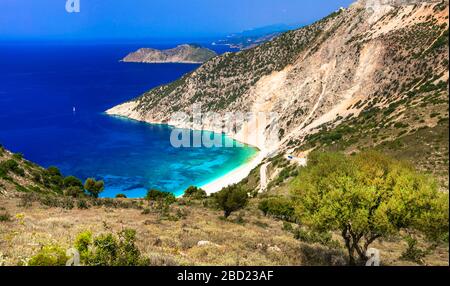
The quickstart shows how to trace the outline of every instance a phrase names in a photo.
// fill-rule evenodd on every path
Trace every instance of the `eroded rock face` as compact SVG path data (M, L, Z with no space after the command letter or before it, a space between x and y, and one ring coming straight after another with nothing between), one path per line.
M148 48L142 48L135 52L131 53L125 57L122 61L126 62L149 63L203 63L214 57L218 55L214 51L195 45L185 45L180 45L175 48L166 50L159 50Z
M211 59L195 71L168 85L158 87L131 101L112 109L107 112L149 122L169 122L175 126L186 127L186 123L172 120L171 115L179 111L191 113L193 103L201 103L204 112L212 111L224 114L230 112L277 113L279 117L279 147L283 149L299 146L309 135L314 134L325 125L334 126L369 110L386 108L394 103L408 98L411 91L427 83L418 79L433 79L433 83L448 82L448 69L443 63L448 60L448 46L437 45L448 30L448 2L424 1L389 1L380 5L365 5L369 0L355 2L349 9L342 9L309 26L286 33L269 42L255 48L235 53L230 53ZM254 127L258 125L257 118L249 118L248 123L229 135L244 141L257 136L267 137L270 130L263 127L259 134ZM267 142L257 142L257 146L263 149L275 147ZM204 129L215 130L216 126L205 124ZM395 105L396 110L401 113L402 105ZM381 123L374 122L374 129Z

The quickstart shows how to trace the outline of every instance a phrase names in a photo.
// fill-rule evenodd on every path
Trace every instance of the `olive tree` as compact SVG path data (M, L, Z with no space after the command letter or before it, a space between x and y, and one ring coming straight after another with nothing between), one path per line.
M227 218L231 215L232 212L236 211L245 207L248 202L248 194L241 186L236 184L237 185L232 185L223 189L219 192L213 195L215 201L219 208L224 211L224 217Z
M308 166L302 169L298 177L293 181L292 192L295 202L296 214L301 222L316 230L329 231L337 231L342 235L349 258L349 263L353 265L367 260L366 253L369 246L379 238L397 233L402 229L414 229L422 232L430 238L439 239L448 234L448 196L440 192L435 181L429 176L418 173L408 164L393 160L375 151L367 151L354 156L347 156L337 153L312 153L309 158Z
M102 181L96 181L96 180L92 178L88 178L85 182L84 184L84 188L92 197L97 198L98 198L99 194L104 190L104 182Z

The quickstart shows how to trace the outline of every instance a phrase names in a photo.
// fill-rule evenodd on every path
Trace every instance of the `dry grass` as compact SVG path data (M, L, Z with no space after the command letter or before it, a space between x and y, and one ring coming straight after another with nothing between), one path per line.
M288 234L282 231L282 223L263 217L251 215L244 211L244 223L235 223L237 216L233 216L227 221L220 218L221 213L201 207L189 206L174 206L170 213L175 214L177 209L183 208L187 216L176 221L168 220L161 220L158 213L142 214L141 210L129 209L92 208L85 210L64 210L56 208L44 208L35 202L31 208L18 207L20 200L16 198L0 198L0 206L12 216L10 221L0 223L0 252L3 256L1 263L8 265L17 265L33 255L44 245L56 243L68 248L73 242L78 233L89 229L95 234L107 232L116 232L126 228L137 229L138 245L144 254L150 257L155 264L184 265L299 265L299 243ZM211 241L214 245L198 247L198 241ZM280 252L267 250L271 246L276 246L280 248Z
M137 243L143 254L150 258L152 265L306 265L341 264L344 259L341 251L332 251L318 245L308 245L295 240L292 235L282 229L283 223L263 216L256 208L253 201L247 209L232 215L227 221L221 218L222 213L204 207L199 204L187 206L174 205L170 212L172 216L182 212L183 216L176 220L163 220L158 213L143 214L139 209L113 209L98 207L82 210L65 210L57 208L47 208L35 203L29 208L19 207L20 199L13 197L0 197L0 209L12 217L9 221L0 222L0 265L14 265L23 264L44 245L57 244L67 248L71 246L78 233L89 229L95 234L120 231L126 228L134 228L137 232ZM395 240L378 242L373 246L381 250L383 263L387 265L408 265L412 263L398 260L407 245ZM443 246L438 248L425 258L426 265L448 265L448 248ZM198 241L208 241L212 244L205 246L198 246Z

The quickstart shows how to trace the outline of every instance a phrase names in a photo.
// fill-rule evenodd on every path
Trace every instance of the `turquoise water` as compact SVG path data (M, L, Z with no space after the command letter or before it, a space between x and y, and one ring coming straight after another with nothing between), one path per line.
M101 197L113 197L120 192L130 197L143 197L148 189L153 188L180 194L191 185L201 186L216 179L251 159L258 152L253 148L173 148L170 143L171 126L155 125L104 115L105 110L140 94L151 88L174 80L195 69L198 65L168 64L152 65L124 63L118 62L123 56L143 45L67 45L5 44L0 47L0 143L15 152L23 153L26 158L46 167L57 165L65 175L74 175L82 179L94 177L105 181L105 189ZM158 48L168 48L173 46L152 46ZM221 134L226 141L230 139Z

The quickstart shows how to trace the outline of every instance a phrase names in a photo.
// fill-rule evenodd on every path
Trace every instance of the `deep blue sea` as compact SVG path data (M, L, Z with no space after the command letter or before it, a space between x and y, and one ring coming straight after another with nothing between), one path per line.
M256 150L252 148L173 148L169 141L171 128L167 126L153 125L108 116L103 113L106 109L135 97L156 86L170 82L195 69L199 65L175 64L136 64L119 62L126 54L141 47L170 48L177 44L99 44L54 44L0 43L0 144L13 151L22 153L28 159L45 167L56 166L66 175L73 175L83 179L94 177L105 181L105 189L101 197L113 197L120 192L130 197L143 197L150 188L173 192L179 196L190 185L203 185L238 167L255 155ZM227 51L223 47L216 51L221 53Z

